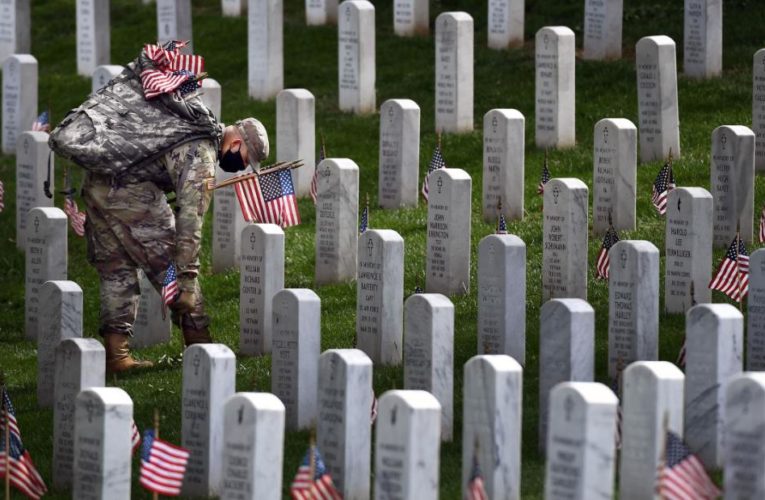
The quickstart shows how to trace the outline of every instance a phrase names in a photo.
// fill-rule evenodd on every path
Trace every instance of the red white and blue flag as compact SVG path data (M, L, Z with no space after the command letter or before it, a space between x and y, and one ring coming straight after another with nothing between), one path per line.
M68 217L73 231L80 237L84 236L85 230L86 213L79 210L78 206L72 196L67 196L64 203L64 211Z
M291 485L290 491L293 500L343 500L340 492L335 488L331 476L327 470L320 453L315 446L311 446L305 456Z
M473 462L470 477L467 486L467 500L488 500L489 498L485 490L485 487L478 460L477 451L473 455Z
M138 448L141 442L140 433L134 420L131 420L131 453L134 454Z
M671 164L668 160L662 167L653 184L652 189L652 202L659 214L663 215L666 214L668 193L676 187Z
M50 132L49 112L43 111L32 124L32 131Z
M610 263L609 252L612 246L618 242L619 238L617 233L612 225L610 225L606 233L596 260L596 279L608 279L609 275Z
M421 191L424 198L428 202L429 194L429 177L430 173L434 171L439 169L446 168L446 164L441 151L440 144L437 144L430 161L428 166L428 170L424 179Z
M187 42L172 41L162 47L151 44L144 45L144 50L147 56L152 60L154 67L144 69L140 74L145 98L150 99L165 93L172 93L178 90L183 94L190 92L201 86L201 81L196 80L196 76L204 71L204 60L201 56L181 53L179 49L185 46Z
M174 302L179 293L179 289L177 279L176 268L172 262L167 269L161 292L162 303L166 306L168 306Z
M140 483L146 490L166 496L176 496L180 495L187 464L190 452L184 448L174 445L155 437L153 430L145 430L141 455Z
M548 167L548 161L547 152L545 152L543 167L540 182L537 188L537 193L542 196L544 193L546 183L551 179L551 175L550 171Z
M35 500L40 498L47 492L47 488L42 478L36 468L28 451L24 449L14 409L6 389L2 387L2 410L0 414L0 478L4 478L8 472L8 462L10 462L10 483L27 497ZM10 452L6 449L6 417L8 422Z
M709 289L721 291L732 299L739 302L748 294L749 284L749 258L748 253L743 242L737 234L734 238L709 285Z
M300 219L295 192L290 171L285 169L250 178L235 184L235 191L245 220L276 224L283 228L300 224Z
M667 431L665 446L665 461L659 473L658 495L664 500L694 500L715 499L719 497L721 492L708 476L700 460L692 454L681 438L671 431Z

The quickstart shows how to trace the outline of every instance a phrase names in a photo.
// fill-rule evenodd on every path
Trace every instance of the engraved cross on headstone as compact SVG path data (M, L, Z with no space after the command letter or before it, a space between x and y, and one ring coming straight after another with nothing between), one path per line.
M741 401L743 405L743 413L748 415L749 411L749 405L751 401L751 393L750 389L747 387L745 388L744 388L741 394Z
M558 199L560 192L558 185L557 187L556 185L553 189L554 204L558 205Z
M720 139L721 144L722 146L722 150L724 151L726 150L727 136L727 135L723 133Z
M548 49L549 41L549 36L546 32L543 37L544 49L546 50Z
M238 424L242 425L244 409L244 405L241 405L238 410Z
M34 221L35 233L37 233L39 228L40 223L39 218L40 217L35 217Z
M393 122L394 112L393 106L389 106L388 109L388 117L389 123L391 123Z
M439 176L437 180L437 183L438 193L441 194L442 190L443 181L441 176Z
M624 270L626 268L626 264L628 259L627 253L625 249L622 249L620 253L620 258L621 268Z
M24 150L24 154L25 156L29 154L29 141L28 137L25 137L23 145Z
M391 425L395 425L396 424L397 416L397 406L394 406L391 411Z
M608 144L608 141L609 131L608 127L604 127L603 132L603 138L604 144Z
M497 131L498 121L496 115L492 118L492 126L493 132L495 135Z
M192 365L194 368L194 375L198 377L198 372L201 361L199 354L195 354L193 361L192 359Z
M257 238L254 232L250 234L250 238L249 240L251 244L251 250L253 250L254 252L255 247L255 243L257 239Z
M92 419L96 409L95 404L92 399L88 399L86 403L85 408L87 413L88 423L92 423Z

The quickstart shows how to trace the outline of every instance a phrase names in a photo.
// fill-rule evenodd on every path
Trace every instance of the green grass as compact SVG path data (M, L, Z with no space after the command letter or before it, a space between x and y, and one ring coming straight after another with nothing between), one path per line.
M443 137L444 155L450 166L466 169L473 180L471 294L453 298L456 307L455 358L455 440L441 446L441 497L459 499L462 398L462 366L475 352L476 310L475 251L478 241L494 229L480 218L482 138L480 126L483 113L493 108L516 108L526 116L526 218L509 222L509 230L527 243L527 361L525 372L522 489L524 498L542 498L543 462L537 454L538 320L540 301L541 229L541 199L535 194L543 153L534 147L534 85L533 34L544 25L566 25L574 29L581 47L584 3L564 0L526 0L526 46L506 52L486 49L486 0L445 0L431 2L431 20L441 11L466 10L475 18L475 133ZM351 158L360 166L362 199L367 192L371 200L370 227L396 229L406 240L405 287L407 294L423 281L426 208L389 211L375 210L377 187L378 115L358 117L338 112L336 27L305 27L302 0L285 0L285 88L308 88L316 97L316 128L324 134L330 156ZM682 156L674 165L679 185L709 187L710 132L720 124L751 124L751 65L753 53L761 47L762 12L753 0L725 1L724 76L704 82L679 77ZM575 176L592 183L592 130L597 119L623 116L637 123L634 60L634 43L644 35L668 34L678 43L678 67L682 69L682 2L639 0L625 2L624 60L609 63L576 61L577 147L550 153L552 176ZM0 177L6 186L6 209L0 216L0 367L6 374L26 443L45 478L51 478L52 410L38 410L35 395L35 346L24 339L24 255L15 249L15 162L13 156L0 156ZM390 98L411 98L421 106L421 173L434 146L434 43L432 38L403 39L392 36L392 1L377 2L377 103ZM246 96L246 18L222 18L216 0L194 1L194 41L197 52L205 56L210 75L223 85L223 122L251 115L260 118L275 137L275 102L255 103ZM75 75L75 9L72 0L42 0L33 2L33 52L40 64L40 110L49 105L54 123L85 98L91 81ZM300 202L303 225L286 231L285 286L314 288L322 300L322 348L351 347L355 328L355 284L313 287L314 210L309 200ZM154 407L161 411L163 436L180 443L181 367L164 365L147 373L108 380L108 384L125 388L133 398L138 426L150 424ZM208 217L202 254L202 282L217 339L235 349L238 344L238 273L210 274L210 222ZM137 0L112 0L112 63L124 63L136 56L141 43L155 40L155 5L144 6ZM84 241L69 233L69 277L84 289L84 336L96 336L98 325L98 282L96 272L86 263ZM650 206L650 186L660 164L652 163L638 167L638 228L621 237L653 241L663 253L664 222ZM589 280L589 300L596 311L596 374L599 381L606 381L608 295L606 283ZM237 359L237 390L269 391L270 357ZM682 315L660 315L660 359L675 361L684 327ZM287 487L307 444L307 433L291 433L285 437L284 483ZM404 385L401 368L375 369L374 384L377 393ZM181 347L177 330L171 344L142 350L139 356L151 359L179 354ZM756 189L757 207L765 198L765 187L759 178ZM600 242L590 237L591 268ZM135 498L147 498L134 480ZM57 162L60 186L64 162ZM49 498L67 498L62 492Z

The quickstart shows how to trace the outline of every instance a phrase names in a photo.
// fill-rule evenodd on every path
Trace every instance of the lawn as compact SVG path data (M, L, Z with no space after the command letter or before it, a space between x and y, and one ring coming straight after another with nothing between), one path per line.
M526 116L526 217L521 221L509 221L509 230L527 244L527 350L524 386L522 497L541 498L544 478L543 460L537 455L539 309L541 300L541 199L536 193L544 152L534 147L534 33L543 26L566 25L575 31L580 49L583 35L583 3L566 0L526 0L526 46L502 52L486 49L486 0L444 0L431 2L431 27L438 12L465 10L475 19L475 132L442 137L442 150L448 165L466 170L473 178L471 294L455 298L455 439L441 447L441 496L446 499L460 499L462 387L462 365L476 353L476 258L478 241L495 229L480 217L483 114L492 108L516 108ZM405 296L424 281L427 210L422 202L417 209L377 210L378 115L357 117L338 111L336 26L306 28L302 0L284 1L285 88L306 88L316 96L316 130L324 135L328 156L352 158L360 167L360 199L370 195L370 227L396 229L406 239ZM753 0L726 0L724 16L724 75L704 82L679 76L679 92L682 156L674 163L677 185L709 188L710 134L715 127L725 124L751 125L751 58L762 42L763 9ZM549 152L552 177L578 177L592 187L592 129L598 119L624 117L638 124L634 46L641 36L667 34L678 43L678 69L682 70L683 1L635 0L624 3L624 59L608 63L576 60L576 148ZM44 477L51 478L52 411L37 409L35 346L24 338L24 255L15 248L15 158L0 155L0 179L5 183L6 207L0 215L0 367L5 373L25 442ZM420 170L423 175L436 140L434 125L434 38L405 39L393 36L391 1L381 1L376 4L377 105L390 98L411 98L421 106ZM219 1L194 0L194 47L206 59L207 70L223 87L222 121L229 123L243 116L258 116L275 139L275 102L257 103L247 97L247 18L221 18ZM90 80L75 75L75 6L72 0L38 0L33 2L33 53L39 61L40 110L50 107L54 125L90 91ZM313 288L322 300L322 349L352 347L355 327L355 283L314 287L314 208L309 199L300 201L301 226L286 229L285 286ZM181 367L175 360L182 348L177 330L171 343L139 351L142 358L167 360L154 369L141 374L108 379L107 384L122 387L132 396L138 427L150 426L155 407L162 413L162 437L180 443ZM237 350L239 325L239 279L236 270L214 276L211 272L211 212L205 227L201 277L216 340ZM136 0L112 0L111 63L123 64L136 56L142 43L156 40L156 8ZM95 336L98 328L98 278L85 259L85 241L69 231L69 278L84 288L84 336ZM647 239L661 249L663 274L664 222L650 204L651 184L661 165L657 162L638 166L637 230L621 235L622 239ZM606 382L608 283L589 279L589 300L596 312L596 378ZM268 391L270 387L270 357L237 358L237 390ZM683 316L662 314L660 320L660 359L674 361L682 341ZM307 444L308 432L287 434L284 467L285 494ZM379 368L374 373L375 393L403 386L403 368ZM765 199L765 183L757 179L755 213ZM591 275L600 240L591 236L589 247ZM62 185L64 161L57 161L57 184ZM134 480L135 498L147 497ZM83 175L75 166L72 171L77 183ZM63 207L63 198L57 195L56 206ZM67 498L59 492L49 498Z

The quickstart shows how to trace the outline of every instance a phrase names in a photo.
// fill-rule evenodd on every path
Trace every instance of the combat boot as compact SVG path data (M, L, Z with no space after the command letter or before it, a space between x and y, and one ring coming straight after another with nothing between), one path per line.
M153 366L152 362L135 360L130 354L128 336L121 333L104 333L103 337L106 351L106 369L107 373L119 373L131 370L138 369L149 368Z
M194 344L204 344L213 342L208 327L205 326L201 328L192 328L184 326L183 325L182 330L185 346L187 347Z

